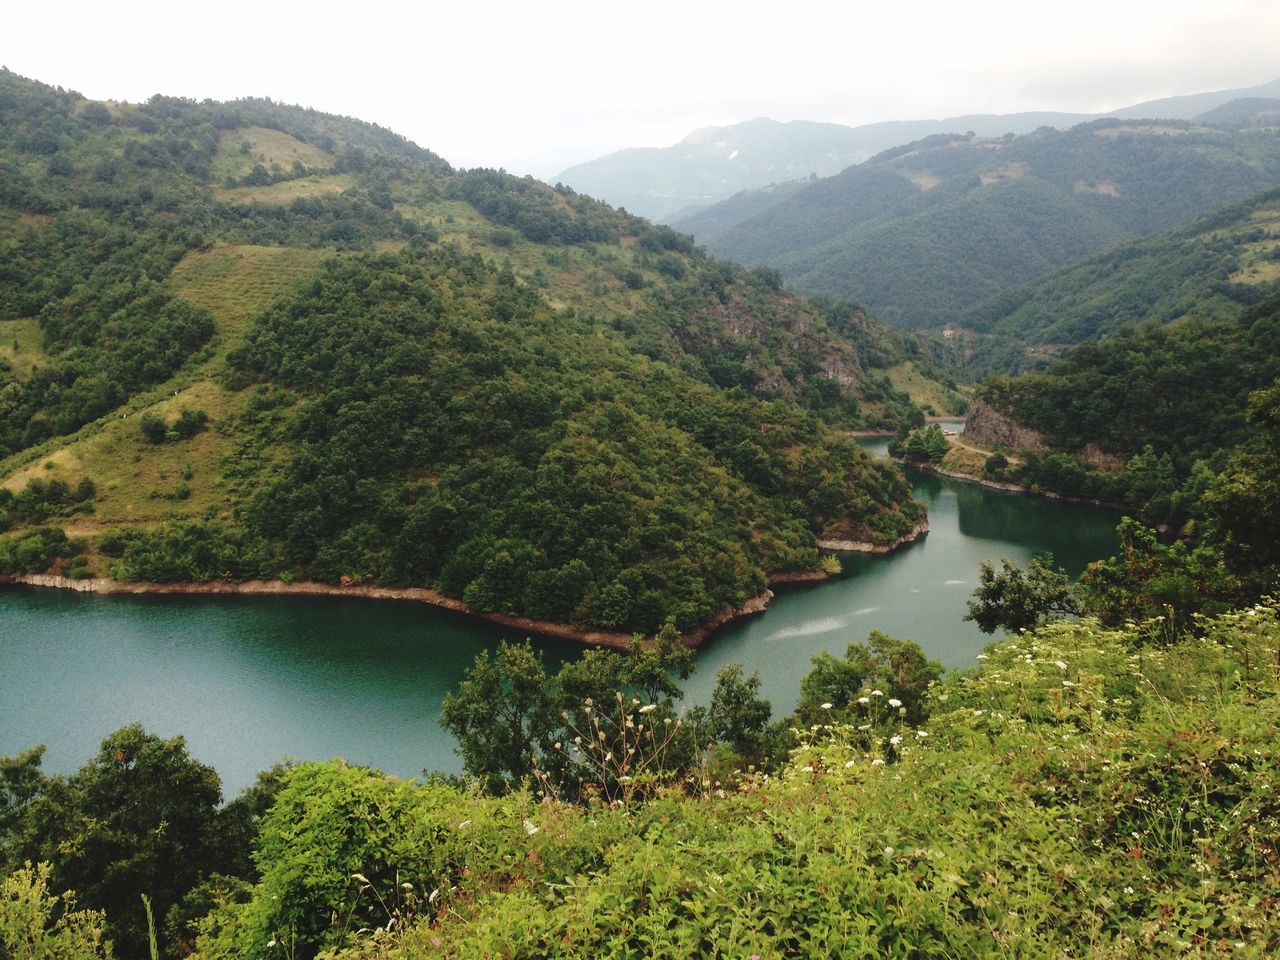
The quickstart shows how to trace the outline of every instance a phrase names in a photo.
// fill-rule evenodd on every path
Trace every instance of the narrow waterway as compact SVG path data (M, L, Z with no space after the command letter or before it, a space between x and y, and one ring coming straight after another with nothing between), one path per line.
M161 735L184 734L193 755L217 768L229 795L250 782L256 772L287 756L302 760L340 756L408 777L427 769L458 771L451 738L436 724L441 702L480 651L511 635L505 629L420 605L337 598L98 596L10 587L0 591L0 754L10 754L40 741L47 745L45 771L67 773L93 755L102 736L134 720ZM873 629L917 640L928 654L951 666L969 665L988 639L962 618L982 560L1025 560L1048 551L1072 573L1115 550L1114 513L997 491L914 471L909 476L930 514L930 534L888 556L843 555L844 574L823 584L785 588L765 615L731 625L699 652L697 672L686 685L689 701L706 702L720 666L736 661L759 673L776 713L791 709L812 656L822 650L840 652ZM577 650L567 643L537 641L552 669ZM882 451L886 441L872 441L866 445Z

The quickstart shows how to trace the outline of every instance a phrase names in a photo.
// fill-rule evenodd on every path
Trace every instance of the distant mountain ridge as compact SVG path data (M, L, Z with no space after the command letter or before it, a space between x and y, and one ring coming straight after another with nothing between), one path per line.
M1280 97L1280 79L1259 86L1163 98L1103 113L1037 111L1006 114L973 114L940 119L885 121L855 126L799 120L783 122L760 118L729 126L700 128L669 148L627 148L566 169L552 180L659 222L675 222L744 190L811 176L826 177L893 147L936 134L971 132L980 137L998 137L1006 133L1025 134L1045 125L1061 129L1103 117L1189 120L1235 99Z
M1119 244L1167 229L1280 185L1280 140L1270 125L1244 127L1173 120L1155 122L1109 119L1078 125L1065 132L1046 128L1022 136L997 139L940 134L887 152L837 175L798 187L773 187L774 203L763 203L758 191L741 195L675 224L716 254L747 264L773 266L799 291L860 302L882 320L911 329L961 324L976 305Z

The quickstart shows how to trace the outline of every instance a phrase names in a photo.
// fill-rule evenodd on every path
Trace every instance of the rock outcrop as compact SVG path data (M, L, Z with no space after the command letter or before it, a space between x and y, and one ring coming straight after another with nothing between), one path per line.
M964 439L988 448L1003 447L1011 450L1038 453L1047 450L1047 445L1042 434L1017 422L980 399L975 399L971 405L962 433Z

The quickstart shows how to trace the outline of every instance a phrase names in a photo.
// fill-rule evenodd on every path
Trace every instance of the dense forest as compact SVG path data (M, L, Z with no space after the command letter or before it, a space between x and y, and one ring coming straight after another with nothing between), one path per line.
M1221 319L1185 319L1125 328L1111 337L1079 345L1040 373L989 377L975 392L976 407L992 410L1025 432L1021 447L995 446L978 472L987 480L1025 485L1038 491L1121 504L1141 520L1194 538L1215 501L1206 493L1236 466L1257 455L1270 427L1268 391L1280 377L1280 295L1274 294L1261 303ZM933 430L902 432L892 448L897 456L973 472L972 466L961 466L944 436Z
M920 511L895 469L870 462L841 430L921 423L922 412L889 378L895 365L942 376L945 354L923 340L885 330L852 305L794 297L771 269L748 270L709 257L688 238L572 192L492 170L456 171L437 156L379 127L258 99L216 104L158 96L141 105L106 105L5 72L0 75L0 272L0 574L43 572L164 582L256 578L432 587L477 609L622 631L654 632L669 618L684 632L764 591L770 573L818 568L821 537L891 542L916 527Z
M980 335L966 337L966 365L971 373L997 372L1016 373L1036 368L1067 346L1112 335L1127 326L1168 322L1186 317L1202 321L1233 320L1244 306L1255 305L1276 289L1280 277L1280 191L1267 191L1241 204L1230 206L1170 231L1113 248L1042 281L1007 292L970 310L959 322Z
M710 251L749 264L769 264L800 291L857 300L886 322L909 328L963 325L973 307L1119 243L1167 229L1280 184L1280 156L1272 129L1245 115L1238 123L1102 119L1063 131L1045 128L1018 136L984 138L969 134L940 134L888 150L840 173L793 190L775 191L776 201L763 206L737 198L724 201L746 217L730 224L713 209L676 224L683 229L709 229L704 238Z

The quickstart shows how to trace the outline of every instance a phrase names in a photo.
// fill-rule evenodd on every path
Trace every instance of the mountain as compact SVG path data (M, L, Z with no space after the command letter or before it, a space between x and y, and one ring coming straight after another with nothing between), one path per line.
M1112 248L1043 280L1008 292L969 310L959 323L979 333L971 342L971 369L1016 372L1034 367L1063 347L1112 335L1125 326L1148 323L1162 324L1185 318L1206 321L1223 320L1237 315L1241 306L1255 304L1280 287L1280 190L1273 190L1166 232Z
M1249 124L1254 125L1280 125L1280 97L1248 97L1234 100L1199 115L1196 120L1202 123L1219 123L1231 125Z
M568 168L553 179L637 214L693 230L687 220L697 212L743 191L800 179L829 176L885 150L934 135L972 133L980 137L1000 137L1007 133L1024 134L1045 126L1062 129L1102 117L1190 119L1241 97L1272 97L1280 95L1280 80L1264 85L1149 101L1103 114L1036 111L1007 114L973 114L940 119L877 122L853 127L799 120L784 123L762 118L727 126L702 128L671 147L626 149Z
M778 181L832 174L867 157L866 149L851 129L837 124L796 121L783 123L761 118L726 127L710 127L697 130L672 147L628 149L567 169L554 179L589 195L603 198L632 212L658 221L693 208L709 205L744 188Z
M916 329L958 323L973 306L1116 244L1154 233L1280 184L1280 142L1269 127L1228 127L1181 121L1100 120L1061 131L1046 128L1018 137L935 136L888 151L837 175L779 194L780 200L731 225L707 211L700 218L718 232L697 238L712 252L744 263L775 266L797 290L859 301L885 322ZM735 207L746 210L745 198L736 198Z
M916 340L887 332L855 309L813 303L782 290L776 275L710 259L685 237L571 192L489 170L458 171L436 155L376 126L258 99L216 104L159 96L139 105L98 102L0 72L0 534L0 575L50 570L69 576L172 582L254 578L428 587L478 610L620 631L653 631L669 616L686 632L765 590L769 574L816 567L819 538L892 541L916 528L920 512L897 470L868 460L843 430L920 419L921 412L889 382L890 367L925 360Z

